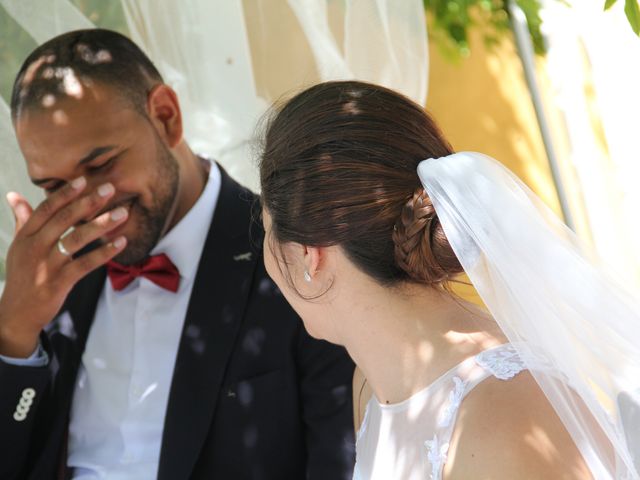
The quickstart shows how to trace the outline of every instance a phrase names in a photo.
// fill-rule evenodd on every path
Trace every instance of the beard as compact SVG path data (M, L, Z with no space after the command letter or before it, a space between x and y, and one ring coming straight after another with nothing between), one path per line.
M136 222L136 234L129 236L127 247L113 259L123 265L134 265L143 262L157 244L165 232L173 208L176 201L179 181L179 169L177 160L159 138L155 137L158 154L156 165L155 174L152 179L154 187L151 206L143 206L137 199L132 203L130 215Z

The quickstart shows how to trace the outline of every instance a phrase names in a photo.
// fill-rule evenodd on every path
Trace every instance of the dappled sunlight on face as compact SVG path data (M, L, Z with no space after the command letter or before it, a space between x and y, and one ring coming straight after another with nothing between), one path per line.
M88 181L87 193L107 181L114 185L116 192L113 198L101 213L122 206L130 210L129 219L119 228L105 236L102 241L110 241L117 235L125 235L129 245L116 259L122 263L134 263L147 255L166 227L172 206L177 199L178 171L177 162L152 125L142 114L135 110L111 87L95 83L82 86L83 95L79 98L70 95L54 98L48 96L43 99L52 108L28 108L15 120L16 135L32 181L50 194L68 182L83 175ZM72 90L77 87L72 79L66 83Z
M65 111L61 109L54 111L52 115L53 122L55 125L62 126L67 126L69 123L69 118Z
M60 63L55 54L45 54L31 63L25 72L21 80L18 93L20 102L37 101L42 108L52 108L58 101L68 98L82 99L86 92L86 87L91 85L92 81L73 68ZM105 49L100 49L94 52L86 43L78 43L74 48L78 58L89 66L95 66L113 61L112 53ZM20 103L17 114L18 118L21 113L21 104Z
M84 91L83 87L80 82L78 78L75 74L72 68L67 67L65 68L58 68L55 73L56 77L62 80L62 93L75 98L80 99L83 97Z
M43 98L41 103L44 108L49 108L55 105L56 101L56 97L52 94L46 94Z
M48 64L52 64L56 59L56 55L44 55L36 60L26 69L21 86L20 97L24 97L27 93L27 89L29 88L36 78L36 76L43 65ZM53 69L52 69L46 73L42 72L42 79L48 79L53 78Z
M76 49L79 54L84 61L89 64L94 65L111 62L113 60L110 52L106 49L100 49L94 52L87 44L81 42L76 45Z

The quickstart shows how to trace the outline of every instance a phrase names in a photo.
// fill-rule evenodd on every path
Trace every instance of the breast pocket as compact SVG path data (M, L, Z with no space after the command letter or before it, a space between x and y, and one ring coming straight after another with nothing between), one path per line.
M260 403L269 403L277 402L278 396L281 395L285 388L285 378L284 371L280 369L265 373L236 382L226 387L226 396L229 402L237 404L240 409L249 411L255 408L260 408Z

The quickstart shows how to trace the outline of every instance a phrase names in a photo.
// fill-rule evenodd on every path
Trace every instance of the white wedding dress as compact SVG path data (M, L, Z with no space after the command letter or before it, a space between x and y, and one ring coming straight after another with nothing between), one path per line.
M456 425L457 413L464 398L482 381L492 376L505 381L509 380L526 368L513 346L506 344L485 351L467 359L444 374L424 389L402 402L390 405L380 404L374 396L369 401L357 439L356 451L357 459L353 480L440 480L446 460L449 443Z

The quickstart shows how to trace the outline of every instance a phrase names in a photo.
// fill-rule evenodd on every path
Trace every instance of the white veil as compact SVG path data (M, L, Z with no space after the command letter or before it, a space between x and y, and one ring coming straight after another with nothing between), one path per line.
M257 170L253 164L250 146L257 120L271 103L283 95L321 81L354 78L384 85L399 91L424 106L426 100L428 69L427 38L424 8L422 0L185 0L120 0L124 18L122 31L142 47L158 67L167 82L177 91L184 112L185 136L193 150L214 157L240 182L252 188L258 187ZM70 30L94 27L76 0L0 0L0 15L3 10L38 43ZM16 143L6 103L0 98L0 285L2 290L2 264L13 235L13 216L3 198L9 190L20 191L36 204L40 196L27 179L23 160Z
M571 435L596 479L638 479L640 453L640 304L619 285L581 244L575 235L512 173L492 158L477 153L463 152L437 159L428 159L419 164L418 173L426 192L430 197L448 239L471 281L501 328L520 353ZM611 455L611 445L615 448L616 456Z

